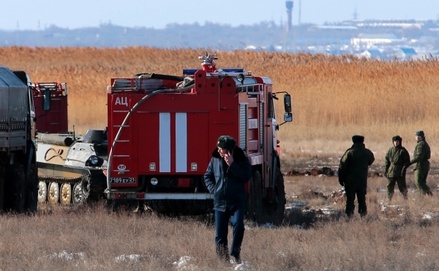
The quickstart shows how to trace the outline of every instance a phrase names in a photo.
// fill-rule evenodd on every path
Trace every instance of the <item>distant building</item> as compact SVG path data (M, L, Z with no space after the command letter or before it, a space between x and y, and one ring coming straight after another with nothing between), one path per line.
M411 47L401 47L399 51L396 56L399 59L403 59L405 60L410 59L414 59L418 58L418 55L415 49Z
M380 49L376 48L371 48L357 54L357 56L362 58L373 59L382 60L384 57L383 53Z
M360 48L370 48L377 45L384 45L393 43L401 41L393 34L365 34L361 33L356 37L351 39L351 46L357 47Z

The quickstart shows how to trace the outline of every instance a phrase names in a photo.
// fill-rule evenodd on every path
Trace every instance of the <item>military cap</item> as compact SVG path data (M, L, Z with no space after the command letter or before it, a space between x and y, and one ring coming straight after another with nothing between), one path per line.
M364 136L360 135L354 135L352 138L353 143L363 143L364 141Z
M425 136L423 131L421 130L417 131L416 130L415 135L418 136L424 137Z
M392 142L395 141L402 141L402 138L398 135L392 137Z

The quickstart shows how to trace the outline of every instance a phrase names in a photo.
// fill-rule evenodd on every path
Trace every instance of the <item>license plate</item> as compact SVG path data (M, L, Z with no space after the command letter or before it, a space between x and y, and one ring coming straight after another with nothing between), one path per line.
M115 178L111 178L111 183L120 184L129 184L136 183L136 178L134 177L127 177L125 178L119 177Z

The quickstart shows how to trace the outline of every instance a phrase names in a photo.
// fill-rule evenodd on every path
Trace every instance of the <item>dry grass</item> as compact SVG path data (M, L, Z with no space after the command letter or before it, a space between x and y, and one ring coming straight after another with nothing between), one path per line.
M380 167L393 135L398 134L404 138L404 144L411 152L415 145L413 134L415 130L423 129L432 148L432 166L437 169L439 144L438 108L439 61L431 60L399 63L358 60L350 57L336 57L236 51L232 52L218 52L218 67L243 67L257 75L267 76L273 79L275 91L288 91L292 94L295 119L293 123L281 126L279 134L282 145L282 156L284 165L322 164L337 165L340 155L351 145L350 138L355 133L365 134L367 147L374 151L377 161L374 166ZM300 199L317 208L329 207L339 211L335 219L324 219L306 230L297 226L299 221L312 222L316 217L309 217L300 211L288 211L286 225L280 228L248 227L242 256L250 270L439 270L438 253L439 249L438 228L439 199L437 191L432 198L417 197L413 190L413 180L409 178L411 189L409 201L404 202L395 194L395 206L387 205L384 192L385 180L381 178L371 178L368 196L369 217L347 221L340 214L344 208L342 199L334 203L331 198L321 197L339 189L336 178L288 177L286 187L289 203ZM136 216L109 214L100 206L89 209L66 210L59 208L40 212L35 217L4 215L0 227L0 269L5 270L176 270L175 261L186 255L193 257L191 270L233 270L233 267L219 264L214 254L213 227L205 222L190 219L162 218L152 215ZM0 49L1 64L11 68L26 70L34 81L63 81L69 84L69 123L80 133L91 128L102 128L106 126L106 89L111 77L128 76L141 72L180 74L183 68L195 68L199 66L197 56L205 53L197 50L162 50L142 47L118 49L76 48L35 48L14 47ZM432 188L437 188L437 176L428 180Z
M287 206L298 201L308 202L302 212L287 210L286 225L278 228L257 227L247 224L242 254L244 265L239 270L436 270L439 266L438 254L439 248L439 197L436 191L432 198L418 197L410 180L409 200L405 202L399 194L395 194L393 205L389 205L382 189L385 184L384 178L371 178L367 198L369 215L362 219L357 216L349 221L342 215L321 219L314 217L312 227L303 228L299 222L306 217L307 208L330 208L342 212L344 208L343 198L326 197L339 188L336 177L286 177ZM103 206L98 205L93 207L84 207L75 209L51 208L42 205L36 217L4 215L0 227L0 265L3 270L234 270L235 266L224 264L216 258L214 247L214 229L211 223L203 218L159 217L153 214L140 215L107 213ZM182 256L191 256L185 269L176 266ZM433 177L428 180L432 188L437 188L439 177Z

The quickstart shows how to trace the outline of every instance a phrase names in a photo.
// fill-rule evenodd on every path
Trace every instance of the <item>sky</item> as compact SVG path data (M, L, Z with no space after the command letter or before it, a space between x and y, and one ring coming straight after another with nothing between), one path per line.
M216 0L212 1L200 0L160 0L156 1L150 0L73 0L69 1L61 0L25 0L15 1L1 0L0 11L0 30L43 30L51 26L72 29L87 27L97 27L103 24L110 24L127 27L147 27L159 29L163 29L169 24L192 24L197 22L202 25L207 22L233 26L256 24L265 21L272 21L278 24L285 23L287 19L285 0ZM326 22L338 22L353 19L356 12L358 19L375 19L379 20L394 19L439 20L439 0L293 0L292 24L297 25L301 23L309 23L322 24Z

